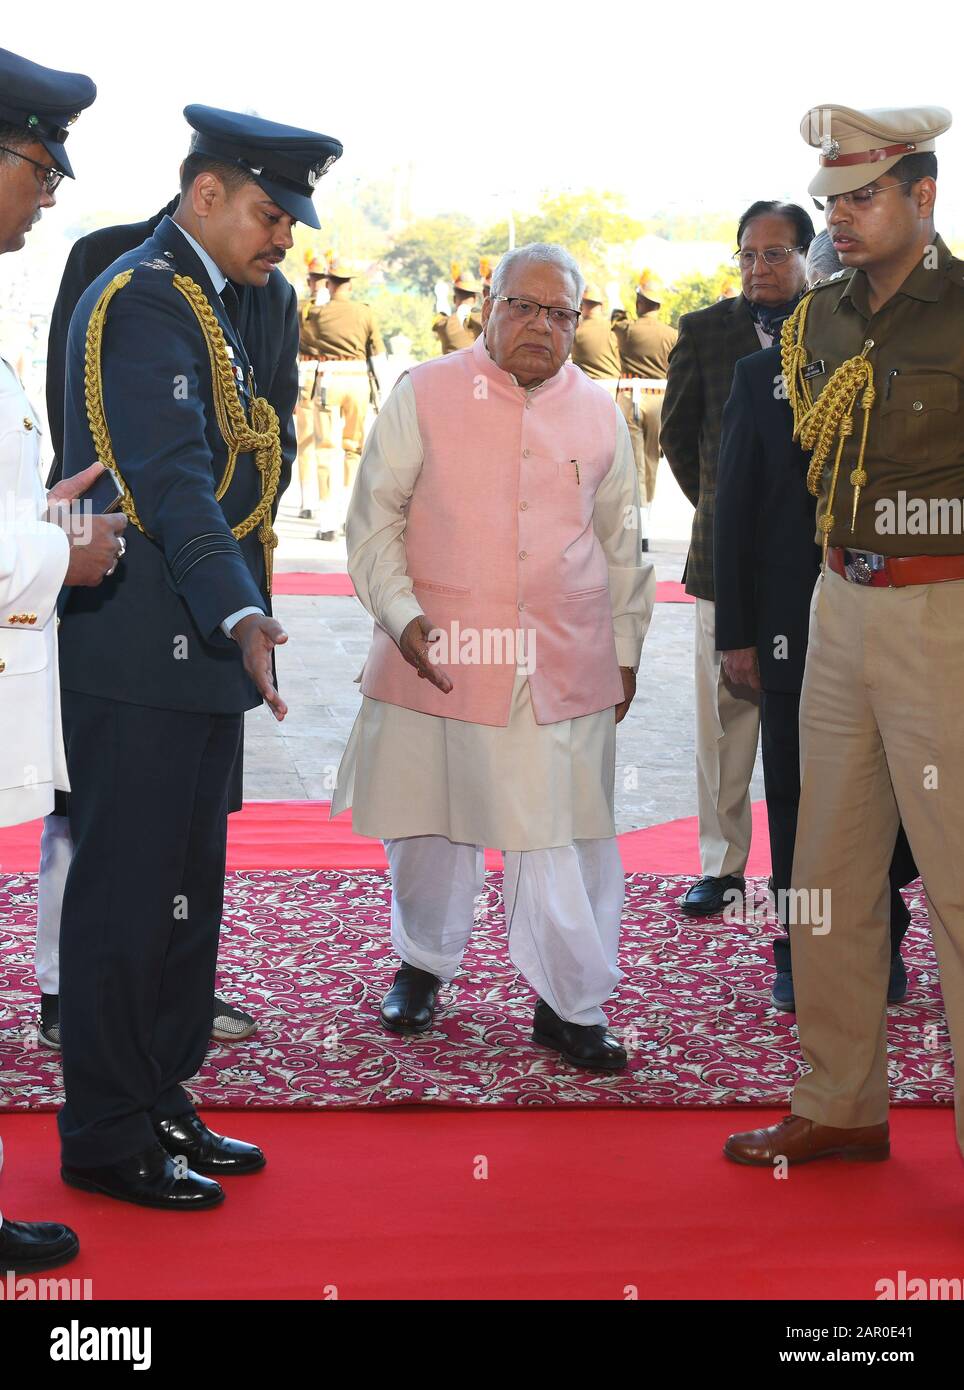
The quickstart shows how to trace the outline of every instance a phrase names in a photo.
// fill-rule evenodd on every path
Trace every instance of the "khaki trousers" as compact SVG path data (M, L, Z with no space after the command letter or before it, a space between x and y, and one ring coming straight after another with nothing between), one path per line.
M310 370L304 373L296 414L300 482L303 508L320 505L324 520L332 521L332 530L343 524L364 444L364 429L369 400L369 381L364 364L359 372L334 371L317 373L308 363ZM335 416L340 417L343 463L341 471L337 467L335 429Z
M830 931L799 924L793 936L793 969L800 1043L810 1069L793 1093L793 1113L843 1129L875 1124L887 1119L886 993L890 958L888 868L900 817L924 882L953 1052L964 1059L964 721L960 712L964 683L964 580L881 590L852 584L828 570L817 583L811 607L810 635L800 717L802 783L792 883L812 901L820 893L829 913ZM960 1069L955 1090L958 1142L964 1152L964 1099ZM934 1062L949 1060L935 1051Z
M641 504L648 507L653 501L660 455L659 440L663 394L643 391L639 397L638 412L634 411L632 390L624 388L618 392L617 400L626 420L632 442L637 471Z
M701 873L715 877L744 873L750 847L752 824L750 791L760 729L760 692L731 686L722 671L721 654L715 649L715 603L697 597L695 607L695 686L697 786Z

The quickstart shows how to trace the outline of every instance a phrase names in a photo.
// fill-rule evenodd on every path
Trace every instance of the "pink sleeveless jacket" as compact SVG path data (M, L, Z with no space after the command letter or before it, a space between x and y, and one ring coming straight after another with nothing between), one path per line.
M404 541L414 594L432 625L442 630L447 649L442 662L455 687L445 696L405 662L391 636L377 624L360 686L364 695L426 713L487 725L506 726L517 664L526 666L537 723L557 722L611 707L623 699L612 624L607 558L592 526L595 491L613 465L617 420L612 398L570 363L529 395L492 362L480 337L474 347L418 365L411 371L424 459L409 505Z

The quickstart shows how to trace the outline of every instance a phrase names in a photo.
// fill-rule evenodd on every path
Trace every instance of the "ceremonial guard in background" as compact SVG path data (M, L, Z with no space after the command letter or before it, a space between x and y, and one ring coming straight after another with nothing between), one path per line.
M299 325L296 291L279 268L273 268L265 286L235 284L239 302L239 329L257 379L278 415L282 447L282 469L274 511L288 485L297 449L293 410L298 388L297 363ZM175 197L156 215L144 221L99 229L77 240L70 250L51 318L46 367L47 416L54 459L47 484L52 487L62 475L64 401L67 340L71 316L83 292L119 256L149 240L164 218L175 213L180 197ZM38 926L35 964L41 995L40 1042L54 1050L60 1047L59 1004L59 934L64 888L72 854L66 794L58 793L53 813L44 820L38 888ZM241 1041L256 1032L257 1022L248 1012L215 995L211 1036L220 1042ZM240 811L243 801L243 739L233 775L229 811Z
M468 273L462 273L453 265L452 297L454 306L451 313L440 312L433 324L433 331L440 340L443 355L472 346L482 332L482 322L478 310L478 300L483 292L483 284Z
M102 469L98 466L47 496L41 480L41 423L9 361L0 356L0 827L29 821L52 810L55 788L67 787L59 698L56 605L62 584L98 585L123 555L125 518L88 515L62 527L48 504L80 495ZM64 176L74 177L64 146L70 124L93 102L97 90L88 76L50 69L0 49L0 254L18 252L42 211L55 205L54 193ZM30 1274L63 1264L77 1254L80 1245L74 1231L59 1223L18 1221L0 1216L0 1273Z
M98 457L116 473L130 527L129 555L99 592L72 590L61 626L61 677L74 855L65 891L61 936L61 1024L66 1101L60 1116L64 1179L75 1187L150 1206L198 1210L223 1200L216 1176L252 1172L265 1164L260 1149L208 1131L182 1086L203 1061L209 1032L223 894L229 783L240 740L242 713L265 699L279 720L287 712L273 682L272 657L285 632L271 616L272 514L282 469L279 420L260 390L240 331L236 283L264 286L292 243L294 222L318 225L311 198L315 182L342 150L336 140L256 118L194 106L184 112L196 133L183 168L179 207L142 246L121 256L83 295L72 318L68 347L64 443L65 478Z
M369 305L352 299L352 280L362 272L342 257L331 257L325 269L326 303L316 303L318 263L314 261L309 270L309 298L301 307L301 334L302 382L298 412L299 462L302 490L302 515L307 515L313 482L317 478L319 539L329 541L344 533L344 521L364 443L366 419L370 403L377 407L378 382L385 374L384 345ZM335 416L340 416L342 467L336 467Z
M610 393L615 401L619 382L620 368L619 348L610 321L604 311L605 293L600 287L590 282L585 287L582 297L580 321L574 336L572 350L572 362Z
M817 497L817 534L824 548L824 567L814 590L800 717L802 782L792 879L795 896L820 911L820 931L801 924L793 928L793 971L799 1039L809 1069L793 1089L792 1114L773 1127L730 1136L725 1152L736 1161L771 1167L777 1154L792 1163L833 1155L880 1160L889 1156L887 1022L891 886L887 874L901 820L925 886L951 1045L957 1060L955 1095L958 1144L964 1152L964 918L960 863L964 832L964 723L959 712L964 674L964 543L961 494L964 458L959 406L964 385L964 267L935 232L936 139L952 122L942 107L861 111L830 105L808 111L801 128L805 139L822 152L810 192L825 199L827 225L846 272L815 287L783 329L783 368L799 439L811 451L807 483Z
M648 549L648 516L654 497L660 452L659 439L663 398L668 369L669 354L677 339L677 331L656 316L666 294L661 282L652 272L645 271L640 277L636 294L636 319L630 320L625 316L613 324L620 356L622 379L632 378L632 385L619 391L618 401L630 430L639 481L641 509L641 532L644 551Z

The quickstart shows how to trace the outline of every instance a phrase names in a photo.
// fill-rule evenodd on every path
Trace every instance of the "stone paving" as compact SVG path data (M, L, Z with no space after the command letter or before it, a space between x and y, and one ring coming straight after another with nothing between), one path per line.
M278 596L274 607L290 638L278 655L279 678L290 713L280 726L263 707L246 717L245 794L248 799L331 799L337 766L361 700L355 682L368 650L372 621L355 598ZM616 830L622 832L696 813L693 717L693 606L659 603L645 644L636 698L617 735ZM658 579L679 580L684 564L691 511L663 462L654 510L652 552ZM312 524L297 517L298 501L293 487L283 499L278 526L281 539L276 564L278 570L345 571L344 542L317 542ZM764 796L759 756L751 789L754 800Z

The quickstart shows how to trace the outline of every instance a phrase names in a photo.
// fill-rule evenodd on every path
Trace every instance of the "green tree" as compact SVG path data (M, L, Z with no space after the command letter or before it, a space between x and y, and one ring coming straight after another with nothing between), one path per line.
M402 333L411 341L411 352L416 359L423 360L439 354L439 341L431 330L435 315L432 295L383 286L374 286L359 295L371 308L388 350L395 334Z
M385 261L388 268L406 289L431 293L437 281L451 279L451 265L455 263L465 270L476 273L478 258L478 230L469 218L461 214L446 214L414 222L386 254Z

